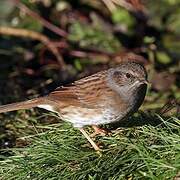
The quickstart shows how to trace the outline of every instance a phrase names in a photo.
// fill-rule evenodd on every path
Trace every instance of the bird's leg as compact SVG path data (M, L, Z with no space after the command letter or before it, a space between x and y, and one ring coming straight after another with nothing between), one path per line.
M79 129L82 133L87 139L96 151L100 151L100 149L97 145L90 137L85 131L83 128L79 128Z
M102 136L105 136L108 132L106 130L102 129L95 125L92 125L93 130L94 128L94 133L91 134L90 137L93 137L99 134Z

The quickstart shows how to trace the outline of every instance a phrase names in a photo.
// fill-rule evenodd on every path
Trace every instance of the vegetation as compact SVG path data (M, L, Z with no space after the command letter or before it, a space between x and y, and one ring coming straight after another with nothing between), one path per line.
M23 110L8 113L0 114L0 179L10 180L31 179L87 179L91 180L142 179L180 179L180 122L179 118L180 102L180 80L179 74L180 66L179 39L180 31L178 0L142 1L131 1L117 0L103 1L77 0L79 1L39 0L30 1L26 0L18 1L0 1L0 73L0 104L4 104L19 101L46 94L58 86L69 83L75 80L103 69L116 65L122 61L127 59L134 53L145 57L134 60L143 62L149 74L150 86L144 103L140 111L125 121L117 125L109 125L103 126L111 131L107 136L96 136L94 139L103 150L100 154L96 153L79 131L75 129L69 124L60 120L56 115L39 109ZM87 127L87 132L92 133L91 127Z

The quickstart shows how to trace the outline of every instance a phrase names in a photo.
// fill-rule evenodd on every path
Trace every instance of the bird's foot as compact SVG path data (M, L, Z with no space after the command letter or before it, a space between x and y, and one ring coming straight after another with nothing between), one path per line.
M79 129L82 133L87 139L95 150L95 151L100 152L101 150L98 146L91 138L85 131L83 128L79 128Z
M94 129L94 133L91 134L90 137L95 137L97 135L106 136L108 133L108 131L104 129L97 127L99 126L93 125L92 128Z

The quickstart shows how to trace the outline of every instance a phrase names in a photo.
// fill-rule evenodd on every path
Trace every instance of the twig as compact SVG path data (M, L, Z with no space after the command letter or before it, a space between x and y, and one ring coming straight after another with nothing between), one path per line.
M88 58L92 60L93 61L97 62L97 58L98 60L98 62L105 63L112 61L118 64L124 61L135 61L144 65L145 66L149 64L149 62L143 57L137 54L141 53L139 52L144 52L144 49L140 48L138 49L134 49L130 51L123 51L115 53L109 53L105 51L94 50L85 48L86 49L80 49L72 50L67 43L68 42L54 42L54 44L56 47L60 47L62 51L62 53L65 53L71 56L80 58Z
M170 111L175 107L177 108L177 114L179 114L180 112L180 103L175 99L171 99L159 110L159 114L163 115L164 114Z
M115 10L116 10L116 6L114 4L111 0L102 0L103 2L109 10L111 13Z
M112 12L115 8L116 10L116 6L120 6L128 10L128 11L135 12L140 11L145 12L145 8L144 7L140 2L139 0L130 0L129 2L125 0L102 0L110 11Z
M45 36L37 32L29 30L24 29L20 29L9 27L0 27L0 34L7 35L17 36L21 37L25 37L33 39L38 40L47 46L52 52L56 57L62 69L66 68L65 67L65 64L63 60L63 59L59 53L59 52L56 46L54 46L54 44Z
M66 32L58 27L54 25L45 19L40 16L36 13L28 8L28 7L23 4L18 0L13 0L15 5L16 6L22 11L31 16L32 17L33 17L37 20L44 26L53 32L61 36L61 37L65 37L63 38L67 37L67 32Z
M130 11L134 11L134 7L129 3L125 0L110 0L113 2L117 5L118 5Z

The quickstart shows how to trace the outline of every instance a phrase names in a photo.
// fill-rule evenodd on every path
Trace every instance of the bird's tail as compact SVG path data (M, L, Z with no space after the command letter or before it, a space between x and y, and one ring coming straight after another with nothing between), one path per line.
M39 105L43 104L44 100L43 96L41 99L41 97L39 98L34 98L34 99L21 102L13 103L5 105L0 106L0 113L12 111L23 109L27 109L31 108L36 107Z

